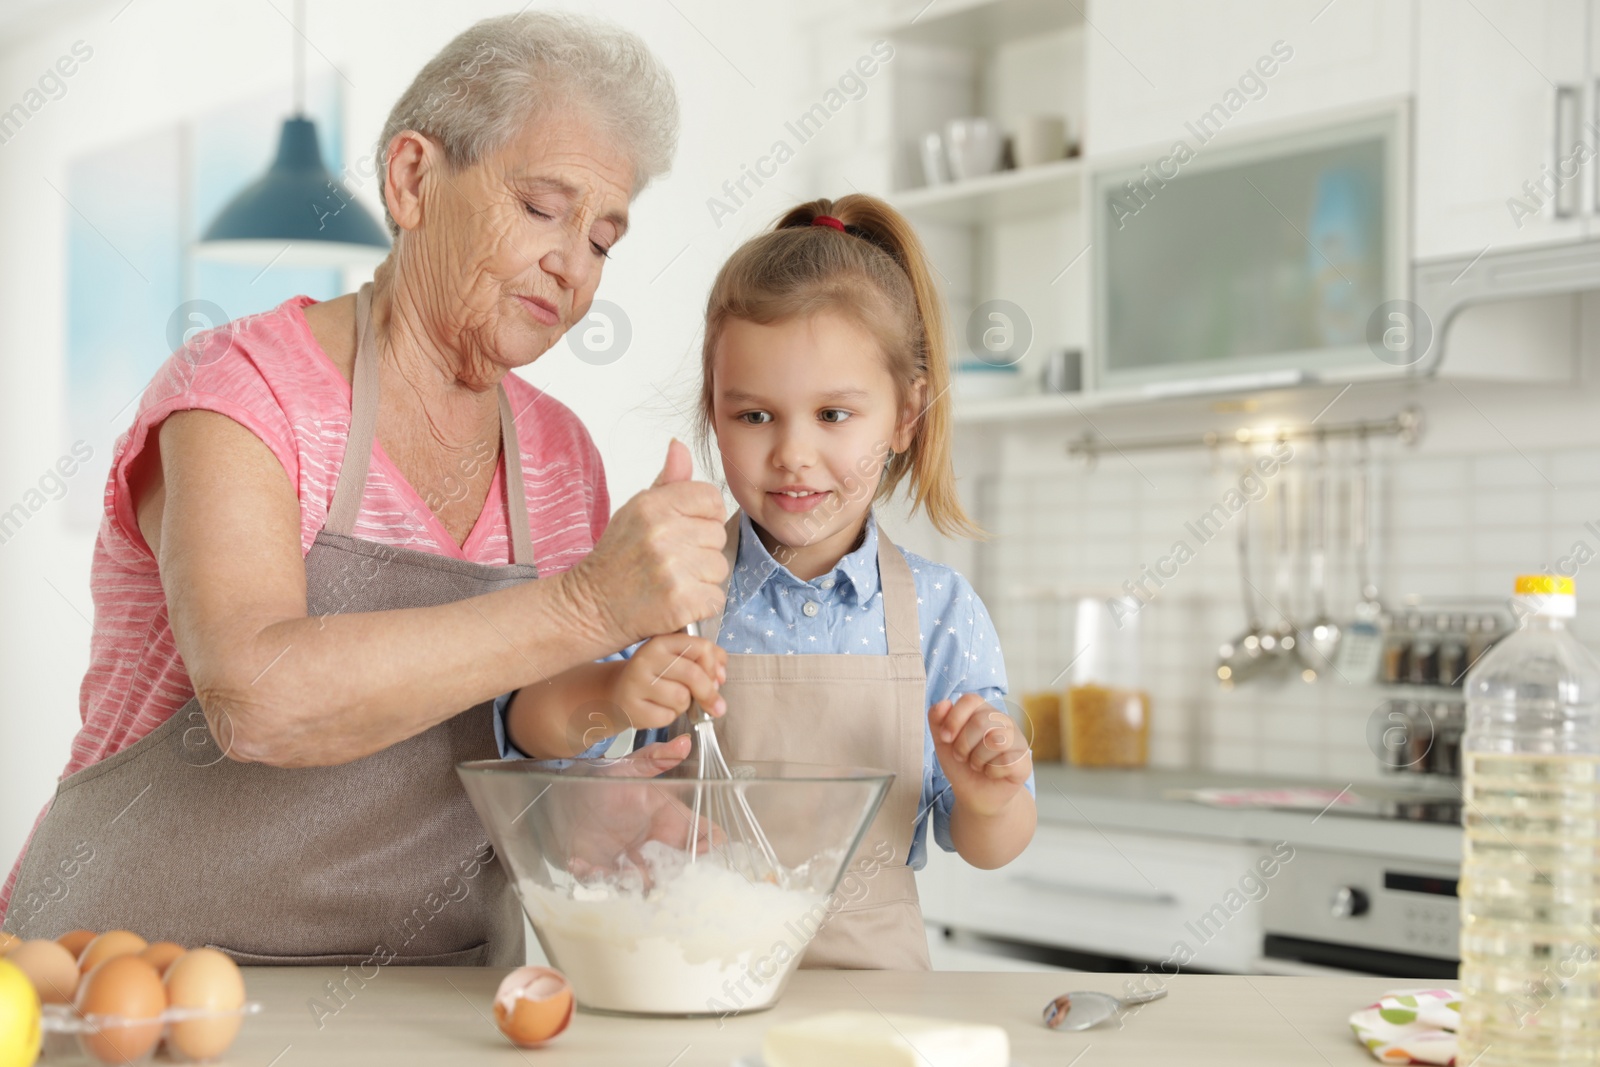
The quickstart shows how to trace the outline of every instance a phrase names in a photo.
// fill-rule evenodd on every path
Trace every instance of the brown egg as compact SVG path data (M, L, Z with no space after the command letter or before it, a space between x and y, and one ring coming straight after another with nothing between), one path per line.
M137 954L150 963L159 973L164 975L167 968L173 961L185 954L187 950L182 946L172 941L154 942Z
M574 994L565 976L552 968L527 966L512 971L500 984L494 1002L494 1016L499 1029L515 1044L524 1048L538 1047L560 1034L569 1024L575 1008Z
M76 963L70 953L58 942L46 940L24 941L6 955L7 961L19 967L28 977L43 1003L71 1003L79 982L79 973Z
M79 971L85 976L100 963L118 956L139 954L148 946L148 942L140 935L124 930L112 930L95 937L82 951L78 958Z
M99 935L94 931L83 929L77 929L59 936L55 940L68 950L76 961L81 955L85 947Z
M3 957L16 947L22 943L21 939L12 934L4 931L0 931L0 957Z
M150 963L133 955L123 955L104 960L84 976L73 1004L80 1014L100 1024L95 1031L78 1035L85 1053L106 1064L123 1064L139 1059L149 1053L160 1039L162 1027L160 1016L168 1004L160 977Z
M238 1012L245 1000L245 987L239 968L227 955L213 948L198 948L186 953L171 964L166 973L165 984L169 1005L174 1008L195 1009L218 1013L216 1017L191 1019L172 1023L168 1039L169 1048L194 1060L207 1060L221 1055L230 1046L244 1018Z

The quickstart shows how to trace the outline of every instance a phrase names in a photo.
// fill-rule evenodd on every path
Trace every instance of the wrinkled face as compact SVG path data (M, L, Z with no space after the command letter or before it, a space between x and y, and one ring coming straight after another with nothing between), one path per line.
M403 236L402 272L413 271L429 334L442 346L461 355L461 377L495 380L506 370L533 362L588 313L609 250L624 234L633 177L632 159L599 137L580 115L546 116L527 124L507 145L473 165L452 173L438 146L429 142L429 163L421 179L419 220Z
M902 404L880 347L872 335L841 314L825 313L764 325L733 318L725 325L713 355L713 425L731 494L764 534L763 540L780 562L805 579L831 567L850 549L873 498L889 451L902 452L910 445L919 390Z

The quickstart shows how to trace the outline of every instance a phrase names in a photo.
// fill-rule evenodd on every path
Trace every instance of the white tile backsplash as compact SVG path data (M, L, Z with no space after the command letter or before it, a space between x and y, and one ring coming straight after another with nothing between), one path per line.
M1511 489L1480 486L1469 499L1470 521L1477 526L1500 527L1521 527L1532 521L1540 521L1545 517L1546 495L1541 488L1517 488Z
M1458 489L1454 495L1443 495L1432 485L1425 490L1410 492L1401 491L1392 504L1391 515L1395 527L1409 534L1442 529L1455 532L1466 526L1469 520L1469 498Z
M1545 477L1541 470L1549 466L1548 462L1539 462L1543 457L1532 455L1511 453L1478 457L1472 463L1472 479L1475 486L1482 489L1503 487L1508 488L1538 487L1543 485Z
M1591 486L1600 485L1600 449L1581 448L1555 454L1547 472L1552 481L1564 491L1586 485Z
M1155 596L1138 614L1144 683L1152 696L1151 764L1361 781L1383 778L1368 742L1368 722L1391 694L1376 684L1346 684L1324 669L1322 681L1254 681L1224 693L1214 679L1216 646L1244 628L1235 537L1238 522L1248 516L1253 545L1252 578L1268 626L1277 621L1276 603L1302 621L1310 617L1303 547L1294 552L1292 594L1283 599L1275 586L1276 494L1289 485L1291 546L1309 545L1303 507L1309 487L1310 449L1269 480L1270 492L1202 543L1191 524L1237 483L1232 467L1199 452L1139 453L1130 464L1111 454L1094 465L1037 457L998 478L1000 508L991 520L997 588L986 593L1003 639L1014 694L1046 685L1070 660L1071 609L1018 599L1019 594L1044 587L1103 596L1119 593L1183 540L1194 556L1160 586L1145 580ZM1503 603L1514 575L1553 564L1581 539L1600 557L1600 535L1583 524L1600 521L1600 450L1591 445L1486 454L1433 455L1388 445L1374 451L1374 565L1386 604L1402 607L1409 596L1427 603ZM1335 618L1348 618L1357 590L1350 548L1347 463L1351 455L1336 448L1330 469L1329 606ZM1528 460L1559 479L1560 490L1549 487ZM1600 636L1600 611L1592 628Z

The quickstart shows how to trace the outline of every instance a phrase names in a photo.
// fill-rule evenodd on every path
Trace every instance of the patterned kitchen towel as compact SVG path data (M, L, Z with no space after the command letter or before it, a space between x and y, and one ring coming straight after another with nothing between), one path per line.
M1449 989L1390 990L1378 1002L1352 1014L1349 1021L1356 1038L1380 1061L1387 1064L1454 1065L1457 1051L1456 1031L1459 1025L1460 993Z

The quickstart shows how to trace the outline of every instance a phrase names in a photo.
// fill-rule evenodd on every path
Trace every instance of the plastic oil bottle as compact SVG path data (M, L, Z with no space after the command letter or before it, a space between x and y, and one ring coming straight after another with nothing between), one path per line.
M1471 669L1466 682L1467 728L1463 743L1465 849L1460 883L1462 1015L1457 1063L1480 1067L1600 1064L1600 663L1566 629L1576 607L1572 579L1538 574L1517 578L1514 601L1522 626L1492 649Z

